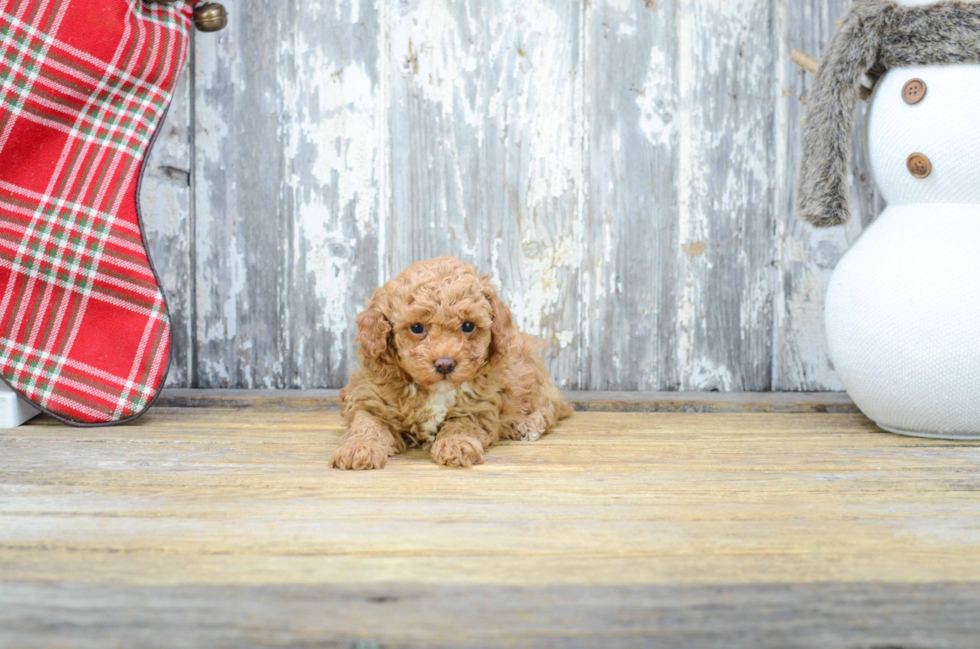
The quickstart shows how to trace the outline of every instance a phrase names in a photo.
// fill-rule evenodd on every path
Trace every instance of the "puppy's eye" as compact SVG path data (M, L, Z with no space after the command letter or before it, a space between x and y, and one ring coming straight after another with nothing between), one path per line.
M472 333L476 328L474 322L464 322L461 328L464 333Z
M410 327L410 331L414 334L421 335L425 333L425 326L421 324L417 323Z

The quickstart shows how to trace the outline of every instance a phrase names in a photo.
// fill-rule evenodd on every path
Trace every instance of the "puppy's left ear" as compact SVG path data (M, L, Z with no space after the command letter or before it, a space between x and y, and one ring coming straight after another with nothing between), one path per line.
M489 277L483 277L483 293L491 306L492 314L490 356L498 354L507 348L516 332L511 311L501 300L490 282Z

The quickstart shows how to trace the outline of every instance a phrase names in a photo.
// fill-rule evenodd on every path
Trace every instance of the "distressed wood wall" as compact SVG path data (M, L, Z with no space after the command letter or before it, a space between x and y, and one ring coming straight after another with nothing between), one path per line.
M522 328L546 341L545 355L558 383L565 388L636 390L840 390L824 349L823 294L834 264L879 207L861 145L857 147L853 190L860 217L845 229L814 231L792 215L803 96L810 81L788 59L793 46L819 55L849 3L842 0L224 0L232 21L223 33L196 35L187 71L151 159L142 197L149 241L168 296L175 329L172 386L254 388L342 387L352 364L353 318L373 288L418 259L454 253L496 277Z

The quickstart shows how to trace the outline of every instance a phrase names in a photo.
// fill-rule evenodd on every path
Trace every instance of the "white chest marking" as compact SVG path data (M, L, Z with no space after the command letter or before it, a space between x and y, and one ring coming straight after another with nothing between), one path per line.
M429 398L426 407L429 418L422 423L421 428L428 436L430 440L434 438L439 428L444 421L448 413L449 408L455 405L456 401L456 390L452 390L447 392L432 394Z

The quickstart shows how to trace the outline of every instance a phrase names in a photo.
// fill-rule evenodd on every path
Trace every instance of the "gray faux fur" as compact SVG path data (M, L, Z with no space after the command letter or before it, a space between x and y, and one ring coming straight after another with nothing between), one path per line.
M849 217L848 194L848 170L856 111L857 93L863 74L879 75L891 68L904 66L980 62L980 3L951 1L916 7L903 7L889 0L857 0L829 45L820 63L814 85L807 97L798 198L798 208L801 218L817 226L826 227L844 223Z

